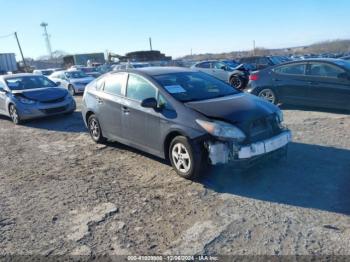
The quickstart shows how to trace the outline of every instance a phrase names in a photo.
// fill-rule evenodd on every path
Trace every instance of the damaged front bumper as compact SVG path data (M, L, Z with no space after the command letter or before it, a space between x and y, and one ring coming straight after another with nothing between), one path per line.
M250 160L255 160L262 157L286 151L285 149L289 142L291 142L292 138L291 132L288 129L278 135L271 138L253 143L249 145L239 145L232 142L212 141L206 142L206 146L208 151L209 160L212 165L222 164L226 164L232 162L242 163L243 162L253 162Z

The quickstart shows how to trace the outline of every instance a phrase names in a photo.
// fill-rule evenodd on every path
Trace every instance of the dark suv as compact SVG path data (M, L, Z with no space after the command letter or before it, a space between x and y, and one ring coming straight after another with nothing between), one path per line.
M240 64L244 64L250 71L254 71L263 69L286 62L291 61L291 59L287 57L281 56L255 56L251 57L245 57L240 59L239 62Z
M291 133L281 125L283 120L282 114L278 107L255 96L243 93L224 82L207 74L189 69L172 67L150 67L139 69L132 69L115 72L104 75L87 86L84 93L82 111L83 117L92 138L96 142L102 142L106 139L117 141L157 156L169 159L177 173L186 178L193 178L199 175L206 164L221 164L230 163L239 164L272 154L277 155L284 153L291 138Z

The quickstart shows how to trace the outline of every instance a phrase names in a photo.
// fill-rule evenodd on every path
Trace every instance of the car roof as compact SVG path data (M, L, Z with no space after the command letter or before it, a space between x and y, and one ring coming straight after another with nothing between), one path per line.
M18 74L2 75L1 78L5 79L3 80L14 78L20 77L31 76L39 76L31 73L18 73Z
M138 73L146 75L153 76L167 74L176 73L191 72L195 72L197 71L188 68L180 67L143 67L145 68L129 69L112 72L112 74L114 73L123 72Z

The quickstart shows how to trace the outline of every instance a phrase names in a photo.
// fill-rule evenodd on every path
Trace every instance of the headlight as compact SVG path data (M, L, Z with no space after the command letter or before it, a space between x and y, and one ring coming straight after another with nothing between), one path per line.
M284 121L283 114L281 110L278 110L276 113L277 117L279 122L282 123Z
M36 102L36 101L22 97L18 97L18 99L21 103L26 104L35 104Z
M246 136L245 135L240 129L233 125L220 121L215 121L211 122L197 119L196 122L205 130L210 134L218 138L227 140L230 139L236 140L237 142L241 142L245 140Z

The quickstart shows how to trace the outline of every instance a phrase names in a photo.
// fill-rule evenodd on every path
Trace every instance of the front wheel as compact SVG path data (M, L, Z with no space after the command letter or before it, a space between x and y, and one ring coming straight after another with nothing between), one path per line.
M198 146L194 145L190 140L183 136L178 136L173 139L170 145L169 150L169 155L170 161L177 174L187 179L194 179L199 177L202 168L203 160L203 153Z
M70 84L68 87L68 89L69 93L73 96L76 94L75 91L74 87Z
M246 82L241 76L237 75L233 75L230 80L230 85L236 88L241 90L245 88Z
M9 108L9 114L11 118L13 123L17 125L21 123L21 121L20 117L16 108L12 103Z
M269 88L265 88L258 92L258 97L259 97L271 103L276 105L278 104L278 100L276 95L274 91L273 90Z

